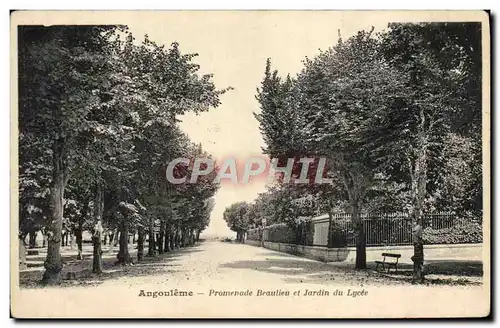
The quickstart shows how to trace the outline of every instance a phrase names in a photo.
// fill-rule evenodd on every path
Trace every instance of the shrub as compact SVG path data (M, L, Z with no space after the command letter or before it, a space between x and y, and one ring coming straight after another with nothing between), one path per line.
M349 246L349 235L352 235L352 232L347 230L345 226L346 225L341 225L334 223L332 225L332 246L333 248L337 248Z
M306 221L301 223L295 227L291 227L283 223L271 225L264 228L267 232L267 237L266 241L281 243L311 245L313 244L314 234L314 224L310 221Z
M302 233L301 237L303 246L304 245L313 245L314 241L314 223L310 220L303 222L299 227L300 230L301 228Z
M266 227L265 230L267 230L267 237L266 241L281 243L287 243L294 244L296 241L296 231L290 227L283 223L277 224Z
M433 229L428 227L423 230L423 239L426 244L449 244L472 243L481 243L483 239L482 225L478 222L474 220L469 221L462 221L451 227L442 229Z
M260 241L261 239L262 229L260 228L254 228L256 229L251 229L247 231L247 240L251 240Z

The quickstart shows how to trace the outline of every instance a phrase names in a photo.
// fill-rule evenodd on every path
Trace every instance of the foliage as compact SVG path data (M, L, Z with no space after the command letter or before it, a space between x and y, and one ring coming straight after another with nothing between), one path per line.
M258 228L250 230L248 235L248 239L261 241L260 235L265 233L267 237L264 241L304 245L312 245L314 236L314 224L310 221L305 221L294 228L284 223L275 224L261 228Z
M332 183L320 186L287 184L282 178L256 201L258 213L272 223L283 222L294 228L299 218L312 216L313 210L330 213L344 211L351 213L358 242L356 267L364 268L364 242L368 236L363 236L360 213L408 211L414 224L422 224L425 211L471 211L478 215L482 214L481 109L481 25L477 23L425 23L409 24L395 23L389 25L387 30L377 34L372 31L361 31L345 40L339 36L337 44L311 59L306 58L301 72L295 77L281 78L276 70L272 70L270 58L266 61L264 76L256 96L261 109L255 114L265 143L264 152L284 167L287 158L310 157L327 157L326 176ZM307 196L315 200L315 204L305 216L306 208L298 209L294 206ZM298 176L302 165L294 163L292 170L292 179ZM335 229L333 225L331 240L335 242Z
M259 227L255 228L254 228L247 231L247 238L248 240L261 241L263 228Z
M180 131L177 125L179 116L188 112L203 112L220 105L220 96L231 88L217 90L210 75L200 75L198 65L192 61L198 54L183 54L175 41L169 48L151 41L147 36L139 43L124 26L30 26L19 28L19 120L20 232L24 234L44 228L50 236L45 278L56 281L62 264L59 254L61 229L76 231L88 230L92 232L98 221L107 230L120 229L122 234L149 226L159 218L163 222L176 228L176 233L184 239L206 228L213 206L213 197L219 186L209 177L197 184L171 185L165 179L166 165L175 157L210 156ZM120 253L125 245L120 244Z
M248 216L246 215L249 207L249 204L245 202L237 202L226 208L223 214L223 218L227 223L227 224L230 229L239 233L247 231L250 227Z
M472 215L466 215L463 217L457 217L457 223L448 228L438 229L434 229L431 227L426 227L423 231L423 238L426 244L456 244L479 243L483 242L483 228L480 220L478 220Z
M281 223L279 224L275 224L264 228L267 232L267 236L266 241L274 242L279 243L283 243L296 244L296 231L292 228L285 224Z

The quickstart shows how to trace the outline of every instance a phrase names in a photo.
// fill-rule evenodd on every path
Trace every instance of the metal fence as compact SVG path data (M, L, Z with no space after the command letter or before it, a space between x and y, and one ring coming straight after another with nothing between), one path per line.
M367 246L402 245L412 245L412 224L411 219L407 213L391 213L389 214L376 214L362 215L363 227ZM354 224L351 220L351 215L347 213L333 214L332 235L333 247L355 246ZM450 228L459 223L461 219L452 213L446 212L440 212L440 213L424 214L423 229L429 227L435 230ZM326 246L328 241L328 216L322 216L317 218L313 218L314 228L314 240L313 245L322 246Z
M385 246L412 245L413 241L411 217L406 213L382 213L376 214L361 215L366 242L366 246ZM474 243L483 242L480 235L473 238L447 238L451 236L459 237L467 235L474 235L474 232L468 230L475 228L469 224L478 219L467 215L448 212L424 213L423 226L425 232L427 227L444 238L434 238L425 242L426 244L441 243ZM337 213L332 216L332 247L351 247L356 245L355 229L349 213ZM296 243L297 231L283 223L279 223L261 228L251 229L248 233L249 239L288 243ZM309 219L308 225L301 228L306 228L306 233L302 235L300 244L311 246L328 246L328 238L329 218L327 214ZM480 229L482 222L477 220L475 227Z

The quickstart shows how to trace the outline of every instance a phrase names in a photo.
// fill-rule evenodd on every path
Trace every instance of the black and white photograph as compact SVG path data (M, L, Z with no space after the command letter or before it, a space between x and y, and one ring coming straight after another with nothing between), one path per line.
M11 315L16 318L434 318L487 317L490 313L490 17L487 11L198 11L19 11L11 13Z

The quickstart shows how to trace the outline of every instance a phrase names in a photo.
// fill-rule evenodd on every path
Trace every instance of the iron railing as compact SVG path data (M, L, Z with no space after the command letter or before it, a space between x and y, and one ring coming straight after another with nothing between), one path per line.
M407 213L382 213L378 214L367 214L361 215L363 225L363 229L367 246L411 245L413 242L412 227L412 223L411 219ZM332 216L332 247L351 247L356 245L355 229L349 213L337 213ZM437 230L448 229L464 221L462 217L451 212L438 212L432 213L424 214L423 225L424 229L428 227ZM311 219L314 227L314 239L307 243L312 246L327 246L328 242L328 235L329 219L327 214L319 217ZM264 227L262 232L260 233L265 241L272 241L267 230L271 227Z

